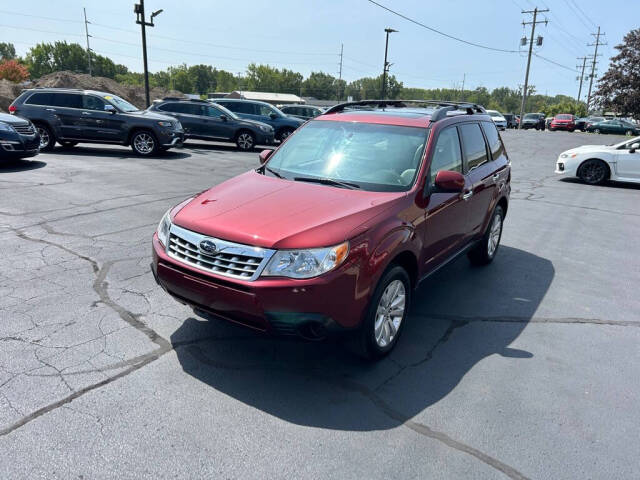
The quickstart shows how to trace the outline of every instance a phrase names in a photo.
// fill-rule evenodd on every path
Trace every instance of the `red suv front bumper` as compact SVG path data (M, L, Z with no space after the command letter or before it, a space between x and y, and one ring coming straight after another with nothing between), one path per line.
M259 330L279 334L299 334L309 337L308 331L318 333L352 329L359 326L368 303L368 291L358 291L359 269L348 261L338 269L315 278L303 280L284 278L260 278L251 282L232 279L203 272L169 257L155 234L153 240L153 258L152 269L157 283L166 291L180 302L189 305L201 315L220 317Z

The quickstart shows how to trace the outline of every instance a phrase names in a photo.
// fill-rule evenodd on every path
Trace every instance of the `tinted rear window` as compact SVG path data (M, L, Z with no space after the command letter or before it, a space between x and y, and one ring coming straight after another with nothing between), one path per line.
M498 132L495 125L491 122L482 122L482 123L492 156L494 160L503 154L504 148Z
M53 106L69 108L82 108L82 95L78 94L66 93L52 93L52 101L51 105Z
M35 93L30 96L25 102L25 104L42 105L52 105L52 93L47 93L41 92L39 93Z
M468 124L464 124L459 127L461 132L463 147L467 161L467 168L470 170L486 162L487 160L486 144L479 124L473 123Z

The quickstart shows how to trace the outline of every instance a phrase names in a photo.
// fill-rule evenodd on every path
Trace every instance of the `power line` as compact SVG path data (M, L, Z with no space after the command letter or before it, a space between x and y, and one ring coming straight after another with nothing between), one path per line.
M574 7L569 1L570 0L565 0L566 5L575 13L575 17L584 25L588 32L589 31L590 31L592 27L587 24L579 14L577 10Z
M572 72L576 72L577 70L573 68L569 67L566 66L547 58L540 55L535 52L531 53L538 58L549 63L557 66L564 69Z
M417 25L440 35L457 41L468 45L493 51L508 53L519 53L519 50L509 50L492 47L468 41L441 31L429 26L391 9L373 0L367 0L371 3L391 13Z
M575 0L571 0L571 2L576 8L584 17L586 20L592 24L592 26L596 27L597 25L591 20L589 16L586 15L586 14Z

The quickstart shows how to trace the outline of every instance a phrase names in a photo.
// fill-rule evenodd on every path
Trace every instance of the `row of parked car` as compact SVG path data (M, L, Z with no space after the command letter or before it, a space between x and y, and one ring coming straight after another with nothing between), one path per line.
M322 108L305 105L291 105L279 109L265 102L235 99L194 100L170 97L155 101L147 110L141 110L118 96L105 92L72 89L38 88L23 91L8 108L12 115L0 114L0 152L3 156L26 157L37 154L39 150L51 150L56 143L69 148L81 142L129 145L137 155L148 156L179 146L188 138L234 142L240 150L252 150L256 144L267 145L282 141L307 120L322 113Z

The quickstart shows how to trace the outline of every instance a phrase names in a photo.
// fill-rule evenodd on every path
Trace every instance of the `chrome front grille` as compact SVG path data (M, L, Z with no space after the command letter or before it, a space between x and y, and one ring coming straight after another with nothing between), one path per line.
M33 125L29 124L26 124L22 125L13 125L13 127L16 131L18 133L24 135L33 135L35 132Z
M169 234L169 239L166 253L173 258L184 263L205 271L228 277L250 281L255 280L260 274L266 264L273 254L273 250L245 245L210 237L172 225ZM199 247L202 240L209 240L216 244L216 253L206 253Z

